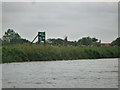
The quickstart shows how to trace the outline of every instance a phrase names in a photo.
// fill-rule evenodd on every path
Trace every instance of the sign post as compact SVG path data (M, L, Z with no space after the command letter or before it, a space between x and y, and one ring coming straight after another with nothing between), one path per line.
M44 42L44 46L45 44L45 39L46 37L45 32L38 32L38 34L37 35L31 43L33 43L38 36L38 44L42 42Z
M42 42L43 41L45 45L45 32L38 32L38 43Z

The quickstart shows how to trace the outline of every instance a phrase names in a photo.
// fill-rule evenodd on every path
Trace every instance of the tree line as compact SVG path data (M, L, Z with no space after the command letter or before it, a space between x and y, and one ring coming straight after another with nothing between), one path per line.
M63 45L68 46L66 45L75 46L80 46L78 45L85 46L101 46L101 40L99 40L96 38L92 38L88 36L89 37L84 37L82 38L77 41L68 41L68 38L66 37L63 39L59 38L55 39L54 38L50 39L52 38L46 40L46 44L53 45L59 46L57 45ZM7 44L17 44L32 43L30 41L21 37L18 33L11 29L8 29L3 36L1 40L0 38L0 44L6 45ZM117 38L117 39L111 42L111 45L114 46L120 46L120 37ZM35 43L37 43L36 41Z

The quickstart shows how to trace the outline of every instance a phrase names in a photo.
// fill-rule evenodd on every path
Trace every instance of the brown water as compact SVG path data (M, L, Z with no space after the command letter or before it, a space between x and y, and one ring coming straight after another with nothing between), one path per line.
M117 88L118 86L118 60L117 58L115 59L101 59L89 60L85 60L59 61L34 62L16 63L4 64L2 65L3 75L3 80L2 85L3 83L3 88L44 88Z

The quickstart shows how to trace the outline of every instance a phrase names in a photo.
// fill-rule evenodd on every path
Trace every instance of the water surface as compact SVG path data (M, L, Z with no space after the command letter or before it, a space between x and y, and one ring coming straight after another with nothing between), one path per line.
M118 86L118 59L116 58L114 59L104 59L86 60L82 60L56 61L29 62L21 63L16 63L4 64L2 65L3 75L3 88L117 88Z

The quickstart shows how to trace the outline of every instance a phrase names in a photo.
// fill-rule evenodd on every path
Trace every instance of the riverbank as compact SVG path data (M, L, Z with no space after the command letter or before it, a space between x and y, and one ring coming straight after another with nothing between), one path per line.
M62 60L69 60L86 59L91 59L108 58L119 58L120 56L119 52L118 47L94 47L72 46L54 46L46 45L46 46L35 44L21 44L17 45L10 45L2 46L2 62L5 63L14 62L18 62L35 61L45 61Z

